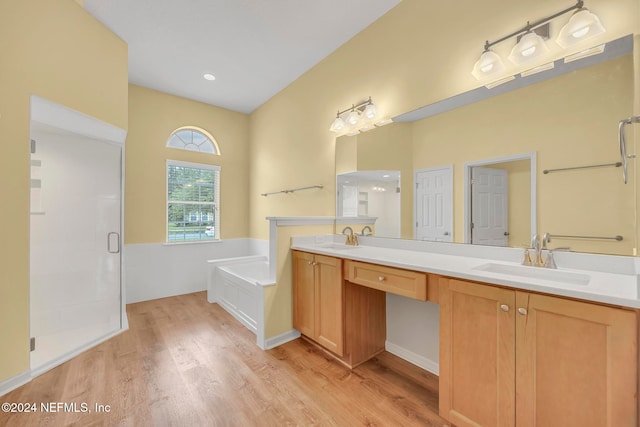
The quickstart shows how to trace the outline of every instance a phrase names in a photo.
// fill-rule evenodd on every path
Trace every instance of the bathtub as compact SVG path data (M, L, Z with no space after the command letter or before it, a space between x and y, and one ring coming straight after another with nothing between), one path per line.
M208 261L209 269L207 288L209 302L218 304L257 336L257 341L260 345L264 338L264 287L274 285L275 281L270 274L270 267L267 256L257 256L240 257L214 260Z

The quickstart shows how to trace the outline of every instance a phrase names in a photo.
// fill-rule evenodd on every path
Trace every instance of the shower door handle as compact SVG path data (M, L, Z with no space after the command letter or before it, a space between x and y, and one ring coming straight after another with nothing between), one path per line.
M107 235L107 249L109 253L111 253L116 254L120 252L120 237L119 233L115 232L109 232ZM112 240L113 242L112 236L115 236L116 238L115 250L112 250Z

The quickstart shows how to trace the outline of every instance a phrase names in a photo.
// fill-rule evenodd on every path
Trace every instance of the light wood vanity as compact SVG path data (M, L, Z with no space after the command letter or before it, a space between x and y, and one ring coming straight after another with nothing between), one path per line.
M386 331L385 293L389 292L411 298L440 304L440 415L458 426L589 426L600 427L638 426L638 315L637 310L509 288L501 286L293 250L294 327L308 339L321 346L349 367L354 367L384 350Z

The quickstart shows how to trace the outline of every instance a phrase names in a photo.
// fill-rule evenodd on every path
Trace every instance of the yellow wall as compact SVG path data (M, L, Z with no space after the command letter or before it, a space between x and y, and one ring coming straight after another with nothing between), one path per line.
M129 130L125 148L126 165L125 212L125 234L126 244L166 242L166 159L217 165L221 166L220 238L248 237L248 187L249 179L248 158L249 134L248 127L249 119L247 115L134 85L129 85ZM175 129L188 125L199 127L209 132L217 142L221 155L217 156L168 148L166 144L168 137Z
M400 170L401 204L401 238L413 239L413 192L414 178L412 164L412 123L394 123L353 137L344 137L336 139L336 147L341 145L343 139L357 139L357 167L359 171L370 170Z
M74 0L24 0L0 2L0 119L0 181L11 184L3 186L2 197L4 201L11 201L10 208L0 209L0 222L3 226L2 241L0 248L0 377L0 382L29 369L29 150L29 95L34 94L79 111L122 128L127 129L127 48L126 44L91 17Z
M617 122L631 114L633 103L633 76L632 55L623 57L587 68L422 120L414 123L414 168L433 167L454 162L454 241L462 243L464 226L463 211L463 167L465 162L489 159L533 151L537 151L537 176L538 232L569 235L606 236L624 235L625 241L565 240L556 239L553 246L568 246L577 251L631 255L635 246L635 183L623 185L620 168L605 168L542 174L547 169L617 162L619 158L617 139Z
M563 5L554 0L531 2L527 0L466 2L462 14L460 4L453 2L429 2L422 0L405 0L252 113L250 125L250 231L253 238L268 238L268 226L264 218L271 215L335 215L335 137L328 129L337 109L342 109L371 96L384 117L392 117L479 86L469 72L481 52L484 41L502 36L532 20L557 12ZM599 15L607 30L600 40L612 40L628 34L640 32L640 3L636 0L591 0L587 6ZM324 183L324 190L296 193L295 197L278 197L260 198L259 193L285 188ZM290 313L291 307L285 299L270 305L271 310ZM505 43L497 49L504 56L510 45ZM278 285L290 289L290 283L279 279ZM502 135L496 144L505 144L511 142ZM562 56L558 47L552 53L553 59ZM630 198L632 211L635 197ZM550 225L541 223L541 230Z
M508 246L515 247L529 247L531 239L531 194L530 187L531 183L530 164L530 160L521 160L511 162L488 165L486 167L506 170L508 179Z
M334 215L334 167L335 137L327 130L336 110L372 96L382 115L394 116L480 85L469 73L481 51L484 41L507 34L526 22L556 12L559 6L557 1L549 0L534 2L519 0L508 2L496 0L465 3L463 15L457 2L442 2L435 4L421 0L404 0L397 6L256 110L251 116L251 143L250 224L252 237L267 238L267 225L263 217L270 215ZM603 39L612 40L640 29L638 0L592 0L587 6L598 13L607 29ZM264 191L310 184L325 184L325 191L287 199L261 198L257 195ZM499 49L508 49L509 42Z
M324 235L333 233L333 225L324 225L298 226L282 226L277 228L277 262L276 271L277 285L265 288L265 335L267 339L293 330L292 269L291 237L295 236L316 235Z

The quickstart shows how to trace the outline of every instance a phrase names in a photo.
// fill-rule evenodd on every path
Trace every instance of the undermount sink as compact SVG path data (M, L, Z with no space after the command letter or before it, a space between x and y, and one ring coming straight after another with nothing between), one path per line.
M537 267L513 265L492 263L487 263L474 268L476 270L500 274L543 280L575 285L588 285L590 280L590 275L563 271L552 269Z
M336 243L328 243L326 244L321 244L317 247L322 248L336 250L345 250L361 248L359 246L342 244Z

